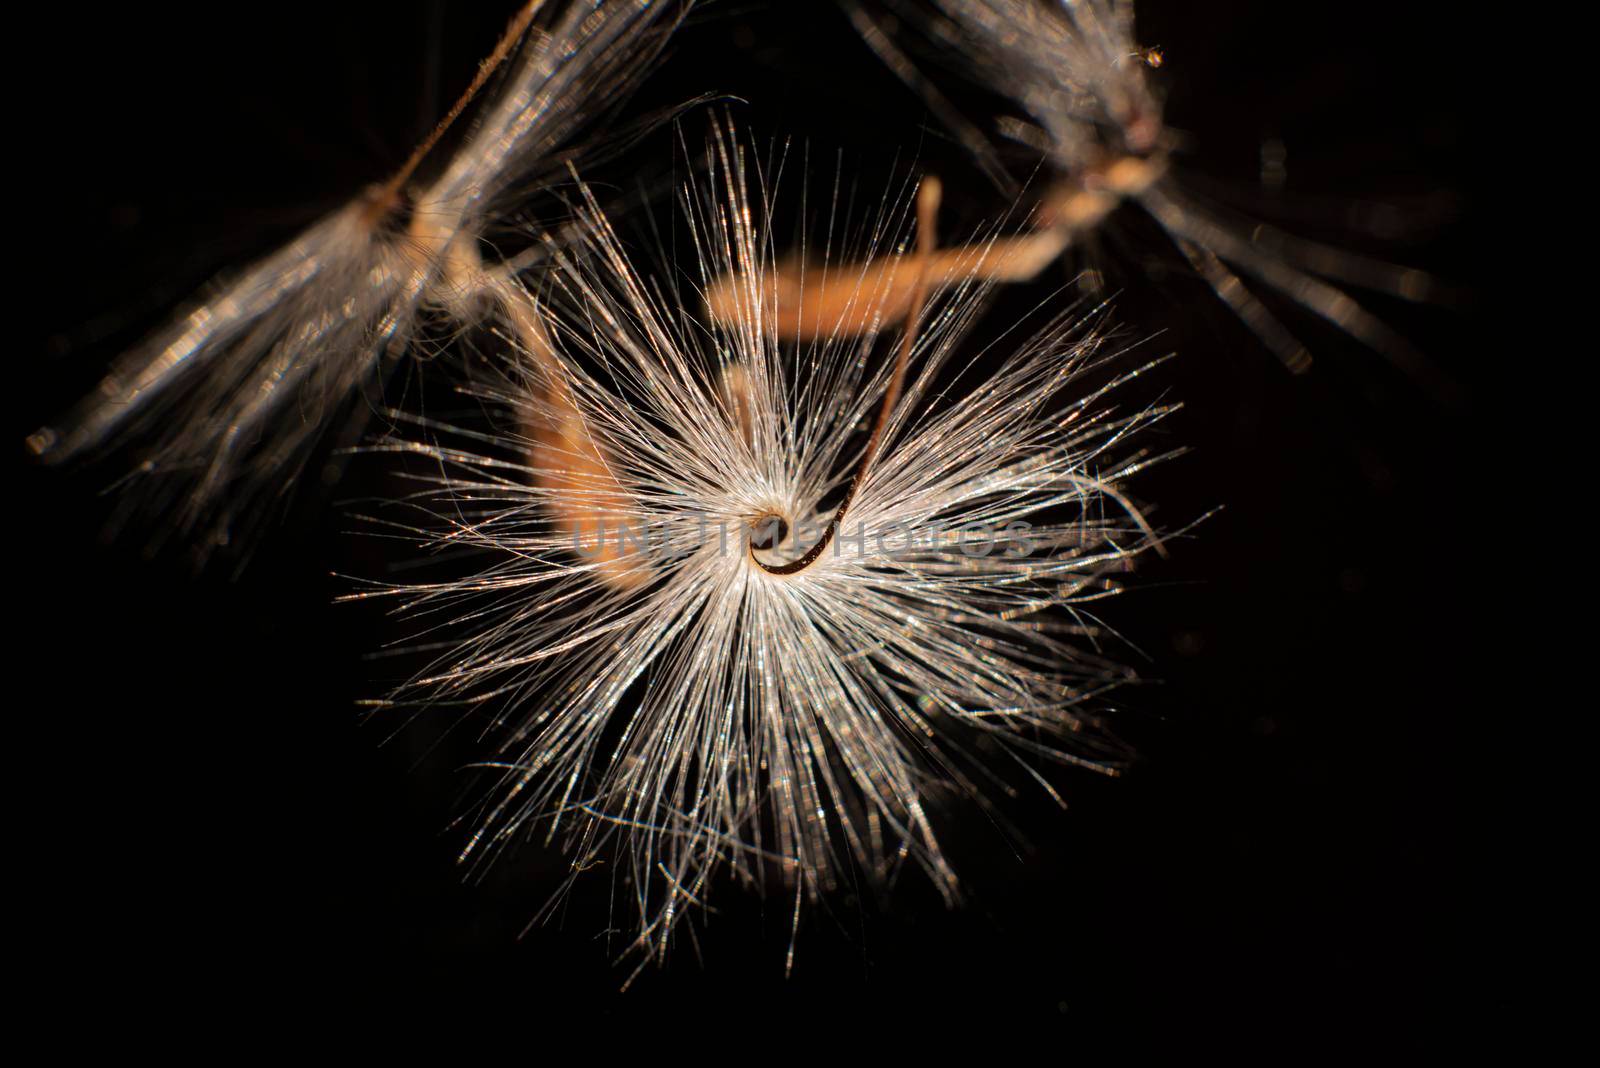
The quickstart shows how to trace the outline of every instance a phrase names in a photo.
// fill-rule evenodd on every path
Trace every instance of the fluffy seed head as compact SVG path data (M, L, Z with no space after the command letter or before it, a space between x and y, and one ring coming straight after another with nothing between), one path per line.
M814 546L853 477L889 382L899 330L823 334L792 344L776 341L780 293L759 281L774 262L758 180L737 143L717 139L706 179L683 198L704 293L715 283L724 308L713 323L700 298L643 278L600 209L589 201L587 256L558 251L557 283L527 305L549 332L512 331L523 342L502 384L479 395L513 415L511 436L459 448L439 441L396 444L435 463L424 494L431 544L470 546L479 573L442 584L377 588L365 596L400 596L416 611L455 617L467 633L395 700L494 701L504 721L496 791L467 853L479 857L534 829L567 842L576 871L615 855L634 907L634 947L647 958L664 953L675 925L704 902L719 872L762 887L781 883L796 905L858 870L884 880L909 862L953 899L957 879L938 843L929 799L956 791L981 798L1018 777L1037 779L1046 760L1105 765L1113 750L1093 727L1094 698L1129 675L1093 649L1087 608L1155 537L1116 486L1149 458L1132 456L1125 439L1163 412L1114 413L1082 375L1111 354L1092 318L1060 322L984 373L956 359L984 296L976 282L954 286L930 304L915 334L904 391L828 549L795 573L772 572ZM895 287L879 270L812 256L818 289L833 293L853 274L864 280L833 313L855 324ZM903 210L880 225L873 244L893 247L904 237Z

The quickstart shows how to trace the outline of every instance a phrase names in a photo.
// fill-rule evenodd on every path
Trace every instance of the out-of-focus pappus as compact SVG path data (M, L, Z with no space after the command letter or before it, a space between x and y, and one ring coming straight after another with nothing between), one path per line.
M686 5L619 0L543 4L534 0L522 6L468 92L399 173L306 230L285 247L217 285L213 293L117 362L89 397L63 419L29 436L28 448L49 463L119 451L136 452L137 476L123 488L119 522L136 512L156 524L155 541L177 535L203 559L221 545L246 543L266 511L291 492L317 439L353 412L362 389L377 384L413 341L421 316L430 311L467 325L494 313L516 268L483 262L480 250L485 231L554 168L585 126L643 73ZM446 161L429 160L430 181L411 181L440 134L493 78L500 80L476 112L472 130Z
M1435 368L1397 334L1340 288L1347 285L1414 301L1438 296L1437 284L1425 273L1365 258L1226 216L1185 193L1176 169L1178 140L1163 122L1162 102L1149 74L1163 64L1163 52L1136 43L1133 0L883 0L896 25L916 27L916 45L933 47L948 64L1014 101L1030 120L1008 119L999 124L1006 134L1036 151L1052 175L1031 214L1031 233L1015 239L1011 255L990 261L994 277L1005 282L1029 279L1054 259L1093 236L1122 204L1136 204L1162 227L1194 269L1250 330L1292 370L1310 365L1309 350L1241 280L1241 276L1294 301L1384 355L1429 388L1449 392ZM900 40L866 4L845 0L847 10L870 46L916 91L975 155L986 172L1008 189L1016 186L986 135L949 103Z

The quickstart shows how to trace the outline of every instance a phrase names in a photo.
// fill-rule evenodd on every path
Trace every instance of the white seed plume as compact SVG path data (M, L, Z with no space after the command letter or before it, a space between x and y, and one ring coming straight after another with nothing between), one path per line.
M957 791L981 799L1020 777L1050 788L1039 767L1055 761L1113 768L1116 749L1094 725L1095 698L1131 676L1095 650L1088 608L1156 537L1118 486L1151 460L1126 442L1166 409L1116 413L1083 374L1115 355L1092 319L1057 323L972 386L954 358L984 295L974 280L947 289L905 333L817 336L793 345L776 341L777 298L752 281L731 297L730 326L714 326L698 304L641 277L599 207L587 200L585 257L556 252L559 268L535 315L550 333L522 333L506 386L474 390L520 429L507 436L439 438L384 446L425 455L433 471L416 500L430 519L399 525L433 547L467 547L475 576L431 585L381 585L356 597L396 597L430 623L466 632L393 702L490 702L503 729L493 797L465 854L480 861L529 832L566 843L576 873L606 861L630 903L640 964L665 953L677 924L704 904L719 874L790 895L798 926L802 903L860 872L884 880L909 863L954 900L958 881L937 840L929 799ZM708 180L684 197L703 289L719 278L754 279L775 260L740 148L718 139ZM860 263L830 270L861 273L852 317L894 288ZM885 407L901 345L908 370L899 402ZM886 410L881 446L865 466L866 430ZM836 536L800 568L838 509L848 499ZM890 244L901 224L884 223L875 243ZM817 284L835 293L839 279L820 267Z
M1253 333L1291 369L1304 370L1312 360L1304 344L1241 282L1241 275L1294 301L1384 355L1429 388L1446 389L1431 364L1340 287L1350 285L1415 301L1438 296L1437 284L1423 272L1373 260L1298 238L1206 205L1183 191L1176 169L1176 139L1164 124L1160 97L1150 83L1150 71L1163 65L1163 51L1136 43L1133 0L883 0L976 79L1015 101L1031 121L1002 121L1003 132L1037 150L1056 176L1038 205L1038 233L1025 245L1036 270L1104 225L1121 204L1137 204L1164 229L1195 270ZM925 99L1003 186L1012 185L995 150L978 128L955 110L867 9L851 1L850 13L868 44Z
M160 521L160 535L193 538L202 560L212 548L237 540L292 486L318 437L353 411L361 387L377 384L413 340L421 317L432 311L458 322L471 322L493 310L512 266L482 264L479 242L559 160L585 122L642 74L682 5L635 0L550 3L531 0L523 6L463 100L395 177L372 189L216 289L215 293L117 362L91 395L60 423L29 435L29 449L50 463L137 444L146 450L140 470L149 477L124 498L124 513L141 511ZM410 181L442 131L502 67L503 83L476 115L472 131L425 185ZM547 29L533 25L546 6L555 12Z

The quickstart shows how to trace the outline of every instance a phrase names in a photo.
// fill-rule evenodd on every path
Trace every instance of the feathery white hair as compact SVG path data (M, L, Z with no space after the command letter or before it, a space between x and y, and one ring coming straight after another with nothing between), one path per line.
M420 503L434 518L431 546L469 546L482 569L467 580L379 587L355 596L396 596L432 621L455 620L469 632L393 700L503 702L499 784L465 853L480 858L537 827L568 844L576 873L613 850L635 907L634 949L646 960L664 954L676 924L701 904L722 869L759 888L781 882L796 904L827 890L852 866L882 880L910 861L953 901L958 881L939 845L926 801L944 786L978 795L1006 779L977 760L970 743L989 737L1020 773L1050 787L1035 765L1054 760L1105 766L1115 750L1093 726L1093 698L1131 676L1082 639L1096 628L1081 603L1107 594L1107 577L1157 541L1116 485L1148 461L1124 441L1167 409L1112 413L1104 400L1114 381L1086 391L1081 372L1113 355L1093 317L1059 321L965 394L944 396L961 341L984 298L977 282L954 287L929 306L909 353L910 375L832 542L808 566L783 574L817 539L862 461L864 433L891 385L893 333L779 345L770 329L778 297L752 280L773 260L757 178L733 138L714 138L709 182L689 185L685 211L705 289L716 279L747 279L732 328L717 330L699 308L641 277L591 197L585 259L560 249L553 287L527 309L551 330L513 361L505 387L474 388L479 397L514 414L520 432L462 447L418 441L387 444L431 459ZM859 263L818 268L880 280ZM855 294L863 305L881 299L882 286ZM607 527L602 550L590 524Z

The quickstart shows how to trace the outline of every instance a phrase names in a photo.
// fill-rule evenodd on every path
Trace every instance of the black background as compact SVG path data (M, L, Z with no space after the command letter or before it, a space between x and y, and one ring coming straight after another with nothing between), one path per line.
M562 920L518 934L553 887L562 858L533 847L475 884L454 864L466 763L484 752L436 723L363 720L355 702L381 693L395 668L364 659L389 632L375 611L332 603L354 574L381 573L386 558L316 495L270 537L241 581L97 538L106 470L65 474L19 465L21 687L12 760L26 768L27 881L40 891L41 966L62 994L267 1006L290 1015L324 996L403 986L446 1021L458 997L522 1007L524 1027L555 1004L632 1019L663 1009L686 1036L731 1020L806 1008L821 1026L867 1015L917 1030L1035 1018L1060 1029L1062 1045L1170 1049L1215 1043L1300 1053L1352 1047L1438 1048L1495 1025L1508 992L1465 978L1499 936L1465 940L1469 844L1494 834L1495 808L1475 759L1496 667L1479 647L1477 481L1489 467L1481 438L1491 351L1476 313L1486 280L1475 167L1485 140L1453 20L1424 4L1142 3L1141 40L1164 46L1168 114L1205 189L1300 232L1438 272L1468 295L1452 307L1370 302L1459 385L1463 399L1440 405L1374 354L1287 308L1319 359L1311 374L1292 378L1191 278L1151 224L1125 209L1100 259L1121 319L1179 354L1161 384L1187 406L1162 437L1196 450L1138 483L1168 526L1226 506L1105 612L1154 684L1120 696L1113 720L1142 756L1123 780L1067 776L1065 814L1036 796L1011 807L1017 837L958 807L940 823L970 899L949 912L915 879L885 897L837 898L807 912L792 979L782 975L790 908L725 888L698 937L623 994L605 941L606 879L581 884ZM18 353L13 441L54 413L210 273L251 257L397 165L475 68L507 13L428 4L280 6L225 11L60 13L53 65L22 124L27 272L45 283L15 318L39 328ZM1007 205L829 5L706 4L626 111L632 117L712 91L754 142L808 145L826 184L838 149L866 189L916 165L945 177L949 233L999 215ZM589 176L615 192L676 179L669 129ZM1001 299L992 318L1021 314L1071 277L1066 269ZM1275 137L1287 146L1288 182L1279 193L1260 186L1260 145ZM335 497L377 491L384 476L356 460ZM955 88L953 98L982 125L997 101ZM681 119L688 141L703 139L704 109Z

